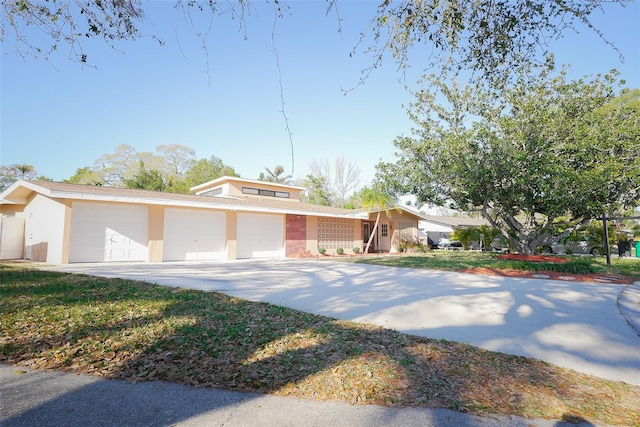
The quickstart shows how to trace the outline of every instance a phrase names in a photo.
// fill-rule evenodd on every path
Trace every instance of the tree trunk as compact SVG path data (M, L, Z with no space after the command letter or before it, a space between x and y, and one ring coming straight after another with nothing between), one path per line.
M364 251L365 254L369 252L368 251L376 231L379 222L380 216L380 212L378 212L377 215L376 221L374 225L373 229L370 234L369 239L367 243L366 247Z

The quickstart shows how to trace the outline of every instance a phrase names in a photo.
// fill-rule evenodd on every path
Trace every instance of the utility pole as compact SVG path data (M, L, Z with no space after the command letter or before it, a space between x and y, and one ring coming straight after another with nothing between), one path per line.
M609 242L609 236L607 224L607 217L606 213L604 213L602 218L603 222L604 236L604 247L606 256L607 266L609 269L611 266L611 256Z
M632 216L622 217L618 216L614 217L608 217L605 212L602 217L597 219L602 219L603 223L604 231L604 238L605 242L604 247L607 260L607 267L610 268L611 266L611 256L609 244L609 235L607 225L607 220L613 220L636 219L640 219L640 216Z

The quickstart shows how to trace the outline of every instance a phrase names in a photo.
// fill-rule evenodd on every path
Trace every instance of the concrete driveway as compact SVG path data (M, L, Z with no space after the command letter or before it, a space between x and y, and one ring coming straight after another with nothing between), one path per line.
M78 264L50 267L54 270L110 277L123 277L166 285L221 292L253 301L263 301L340 319L371 323L415 335L464 342L486 349L537 358L558 365L601 377L640 385L640 335L621 313L625 306L635 311L639 301L626 302L622 299L628 290L623 285L499 277L437 271L385 267L317 260L253 260L249 261L199 263L125 264Z

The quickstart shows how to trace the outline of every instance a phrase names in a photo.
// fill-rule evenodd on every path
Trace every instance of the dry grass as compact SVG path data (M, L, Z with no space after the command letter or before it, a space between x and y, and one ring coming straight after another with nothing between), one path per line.
M0 264L0 361L41 369L55 369L137 381L162 379L197 386L208 386L318 399L334 399L359 404L441 407L464 411L586 421L618 425L640 425L640 387L589 376L531 359L482 350L465 344L420 338L373 326L342 321L263 303L253 303L222 294L163 287L141 282L40 271L12 265Z

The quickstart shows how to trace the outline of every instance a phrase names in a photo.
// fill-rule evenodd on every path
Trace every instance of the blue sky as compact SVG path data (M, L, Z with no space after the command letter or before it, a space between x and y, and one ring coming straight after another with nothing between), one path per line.
M140 151L154 151L157 145L178 143L195 149L198 158L217 156L246 178L256 178L267 167L284 166L287 174L292 173L291 149L281 104L277 59L272 50L273 11L261 6L246 20L246 35L225 15L217 17L207 40L208 61L198 39L193 36L171 6L173 2L150 2L146 7L145 34L159 34L167 44L161 48L150 36L117 45L118 51L98 42L84 44L94 68L69 61L64 50L47 61L20 58L13 53L13 45L6 40L2 45L0 164L26 163L35 166L39 174L57 180L68 178L80 167L91 166L100 155L113 152L119 144L128 144ZM354 87L372 58L365 54L349 55L373 13L376 2L338 1L342 31L339 35L336 14L324 16L325 1L290 1L291 15L277 21L275 41L281 73L285 107L294 147L294 178L305 177L311 159L334 159L340 155L359 164L364 185L374 177L376 162L393 159L393 140L398 134L409 134L412 124L407 117L406 106L413 99L404 86L412 86L421 73L419 58L415 55L405 81L401 81L396 65L389 59L361 85L346 94L342 90ZM570 33L552 47L559 63L572 64L571 76L602 73L617 67L629 87L640 88L640 5L635 3L628 7L607 6L605 15L592 18L598 28L624 53L624 64L618 54L585 28L580 34Z

